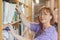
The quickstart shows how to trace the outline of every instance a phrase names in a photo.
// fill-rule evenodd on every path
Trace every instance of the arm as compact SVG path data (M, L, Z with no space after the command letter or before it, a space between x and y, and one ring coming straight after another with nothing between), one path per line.
M20 35L14 33L14 32L11 28L11 31L10 31L14 37L18 39L19 40L30 40L28 38L20 36Z
M16 9L19 14L20 12L20 16L23 24L29 28L33 31L35 32L39 30L39 25L38 24L40 23L32 22L28 21L26 18L26 16L21 12L23 11L20 11L17 7ZM37 28L37 26L38 26L38 27ZM36 31L36 29L37 29L37 30Z
M22 22L25 26L30 27L31 22L32 23L34 24L38 24L40 23L32 22L28 21L26 17L21 10L20 11L18 7L16 7L16 10L20 15Z
M11 34L16 38L19 40L31 40L29 38L23 37L19 35L14 32L14 29L13 29L11 24L7 25L9 26Z
M19 8L17 5L16 8L15 8L18 14L19 12L20 16L22 22L25 26L30 27L30 23L26 18L26 17L23 13Z
M21 15L20 16L23 24L28 27L30 28L30 24L31 22L27 20L25 15L21 12Z

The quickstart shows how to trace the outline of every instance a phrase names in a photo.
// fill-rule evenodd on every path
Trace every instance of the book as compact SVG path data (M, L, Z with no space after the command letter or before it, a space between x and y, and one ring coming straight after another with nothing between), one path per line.
M3 2L3 22L2 23L4 24L11 23L14 15L16 4L9 3L7 2Z

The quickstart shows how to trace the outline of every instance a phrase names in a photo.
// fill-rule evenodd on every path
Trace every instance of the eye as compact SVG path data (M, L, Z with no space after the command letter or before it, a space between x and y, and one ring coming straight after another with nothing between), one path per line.
M47 15L47 13L44 13L44 15Z
M37 14L40 16L43 14L41 13Z
M39 13L40 16L42 13Z
M44 15L49 15L46 13L44 13Z

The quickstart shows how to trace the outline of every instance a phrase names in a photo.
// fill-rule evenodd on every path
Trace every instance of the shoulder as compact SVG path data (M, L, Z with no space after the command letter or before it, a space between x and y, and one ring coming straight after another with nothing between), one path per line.
M30 26L39 27L40 27L40 24L35 22L31 22L30 25Z
M38 24L40 23L34 22L29 22L32 24Z
M56 28L53 26L49 28L44 31L45 34L51 36L51 35L56 36L57 34Z
M46 29L41 35L34 39L37 40L57 40L58 36L56 31L54 27L53 27Z
M50 38L51 39L55 38L53 39L56 40L58 36L58 34L54 26L52 26L52 27L47 29L47 31L46 29L44 34Z

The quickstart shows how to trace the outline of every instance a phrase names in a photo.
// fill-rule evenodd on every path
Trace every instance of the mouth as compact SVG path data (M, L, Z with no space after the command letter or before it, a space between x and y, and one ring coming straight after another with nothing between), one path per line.
M43 20L45 19L41 19L39 20Z

